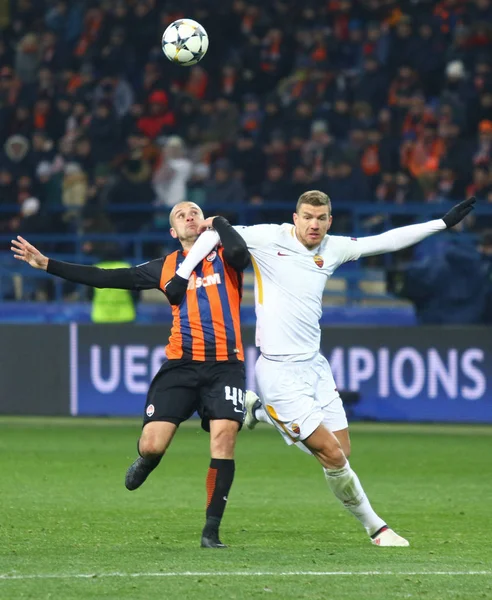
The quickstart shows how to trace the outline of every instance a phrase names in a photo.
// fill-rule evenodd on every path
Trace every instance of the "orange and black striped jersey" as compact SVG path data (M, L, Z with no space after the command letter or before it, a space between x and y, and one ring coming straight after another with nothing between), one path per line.
M224 259L224 249L220 247L215 251L211 252L194 270L190 278L186 295L180 306L172 306L173 323L166 353L167 359L177 359L186 358L199 361L225 361L233 359L244 360L240 328L240 306L243 278L242 272L230 266ZM136 289L158 288L164 292L165 285L173 276L186 255L183 251L179 250L159 259L132 268Z
M218 251L214 251L196 267L190 278L185 298L179 306L173 306L173 323L169 343L166 349L167 359L189 358L200 361L224 361L233 358L244 360L240 328L240 304L242 293L242 274L227 264L223 257L223 248L219 246ZM175 274L180 262L185 256L182 251L177 251L165 258L162 268L159 288L164 292L164 286Z

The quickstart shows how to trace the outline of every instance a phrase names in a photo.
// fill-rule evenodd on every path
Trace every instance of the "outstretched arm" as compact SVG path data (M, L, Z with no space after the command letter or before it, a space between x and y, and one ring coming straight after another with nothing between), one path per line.
M446 228L442 219L393 229L378 235L361 238L357 239L358 251L360 257L372 256L389 252L394 252L406 248L419 242L431 235Z
M154 261L140 267L113 269L103 269L96 267L69 263L50 259L44 255L40 251L21 236L17 236L17 240L12 240L12 249L15 258L27 263L34 268L43 270L49 273L70 281L98 288L112 288L133 290L150 289L158 286L158 274L162 265L162 261Z
M343 262L350 260L355 260L360 257L372 256L389 252L397 251L413 245L421 241L435 233L457 225L473 210L476 199L472 197L456 205L441 219L434 220L423 223L393 229L379 235L350 240L351 242L347 248L347 254L344 258Z

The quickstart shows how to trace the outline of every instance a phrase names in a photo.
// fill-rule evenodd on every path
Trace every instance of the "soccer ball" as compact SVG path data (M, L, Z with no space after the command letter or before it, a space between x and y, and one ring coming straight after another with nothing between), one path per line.
M204 56L207 51L209 44L209 38L203 26L191 19L179 19L168 26L162 37L162 49L165 55L169 60L182 66L190 66L199 62Z

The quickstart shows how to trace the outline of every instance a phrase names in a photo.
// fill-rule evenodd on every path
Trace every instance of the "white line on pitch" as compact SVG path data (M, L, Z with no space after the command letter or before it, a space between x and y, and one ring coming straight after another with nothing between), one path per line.
M324 576L328 577L341 576L462 576L492 576L492 571L407 571L403 572L387 571L327 571L323 572L311 571L293 571L279 572L269 571L247 572L188 572L145 572L129 573L119 572L101 573L45 574L0 574L0 580L54 579L92 579L112 577L127 578L150 577L205 577L228 576L245 577L274 576Z

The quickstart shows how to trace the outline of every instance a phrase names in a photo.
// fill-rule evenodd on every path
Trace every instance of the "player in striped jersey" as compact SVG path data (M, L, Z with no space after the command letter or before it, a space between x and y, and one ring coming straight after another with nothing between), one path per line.
M160 289L168 298L172 306L173 323L166 351L166 360L150 385L145 408L143 429L138 445L139 456L127 471L125 485L130 490L138 489L161 460L180 424L198 410L204 430L210 431L211 461L206 480L207 496L206 523L202 533L201 547L224 548L219 538L219 528L235 473L234 453L236 437L244 419L245 370L239 319L243 272L249 261L249 254L245 243L224 217L214 217L211 222L216 231L207 231L199 237L199 228L204 219L201 209L192 202L181 202L170 213L171 235L181 243L182 249L156 260L131 268L105 270L95 267L67 263L47 258L20 236L11 242L15 257L35 267L74 282L101 288L118 288L131 290ZM194 266L190 270L184 265L185 255ZM209 248L204 259L196 260L196 256L203 256L203 246Z

